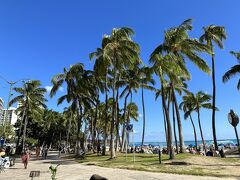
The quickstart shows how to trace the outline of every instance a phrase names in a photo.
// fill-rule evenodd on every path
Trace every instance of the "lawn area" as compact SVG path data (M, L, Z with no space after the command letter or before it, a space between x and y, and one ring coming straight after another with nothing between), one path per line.
M174 160L169 160L167 155L162 155L162 164L159 164L158 155L148 154L135 154L135 164L133 158L133 154L128 154L126 158L124 153L118 153L117 158L112 160L107 156L98 156L95 154L87 154L86 158L82 160L77 158L75 160L80 163L88 165L95 165L105 167L127 169L145 171L158 172L179 174L196 175L205 176L228 177L240 177L240 170L239 172L240 164L240 159L234 158L227 158L207 157L199 155L194 155L187 153L182 154L178 154Z

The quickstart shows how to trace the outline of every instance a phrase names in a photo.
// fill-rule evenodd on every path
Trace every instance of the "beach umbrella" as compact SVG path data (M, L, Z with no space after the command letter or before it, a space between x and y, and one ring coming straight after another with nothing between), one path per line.
M228 120L230 124L234 127L235 132L238 146L239 148L239 140L237 130L237 128L236 128L239 122L239 118L237 114L231 109L229 113L228 114Z

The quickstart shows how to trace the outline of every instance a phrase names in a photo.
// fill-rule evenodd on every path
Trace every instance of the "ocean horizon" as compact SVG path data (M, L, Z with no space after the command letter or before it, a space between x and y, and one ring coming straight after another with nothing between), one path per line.
M237 144L237 140L235 139L220 139L222 140L217 140L218 144L232 144L236 145ZM152 141L151 141L144 142L144 145L148 145L157 146L165 147L167 146L166 142L160 142ZM189 141L184 141L185 146L193 145L195 144L195 140L187 140ZM205 144L207 145L211 145L213 144L213 140L205 140ZM136 146L140 146L141 144L141 142L134 142L135 147ZM198 144L202 144L202 141L200 140L197 141ZM175 146L175 142L173 139L173 146ZM132 145L133 144L131 141L129 145ZM179 145L179 140L178 143Z

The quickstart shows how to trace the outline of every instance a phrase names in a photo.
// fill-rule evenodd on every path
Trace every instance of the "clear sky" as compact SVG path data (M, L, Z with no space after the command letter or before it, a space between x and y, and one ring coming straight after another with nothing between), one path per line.
M38 79L42 81L43 86L51 86L50 81L53 75L62 72L63 68L75 63L80 62L84 63L86 68L92 68L94 62L90 62L88 57L90 53L100 46L102 36L111 32L112 28L126 26L133 28L137 34L133 38L141 47L141 56L145 63L148 63L149 56L155 47L162 42L164 30L166 30L170 27L179 25L183 21L189 18L193 18L193 30L190 35L197 38L203 33L202 27L212 24L225 26L227 33L227 39L224 43L225 49L223 50L216 49L216 70L217 98L216 103L220 110L216 115L217 138L221 139L230 138L236 138L233 129L229 124L227 120L227 114L232 107L240 115L240 95L236 88L238 77L225 84L221 81L223 73L236 63L236 59L229 54L229 50L240 50L240 28L239 13L240 1L234 0L203 0L199 1L187 0L151 0L147 1L141 0L123 0L119 1L109 0L90 0L86 1L74 0L20 0L9 0L0 2L0 75L13 81L23 78ZM154 94L146 91L146 141L165 141L164 135L163 120L160 98L156 103ZM192 75L192 79L189 83L189 89L194 92L201 90L210 93L212 92L211 77L201 72L192 64L188 62L188 66ZM205 139L212 139L211 122L211 111L202 111L201 116ZM193 136L190 121L185 121L182 116L183 128L185 140L192 140ZM0 80L0 96L7 102L8 90L9 86L4 81ZM135 137L138 142L141 138L142 120L140 115L139 122L135 126L136 133ZM52 99L49 98L48 107L61 111L65 104L57 108L56 104L57 97ZM140 93L133 97L135 102L139 104L140 114L142 112L141 108ZM210 56L205 56L206 61L210 64ZM194 114L194 120L197 127L197 118ZM64 93L64 88L58 94L58 96ZM197 128L199 141L200 134Z

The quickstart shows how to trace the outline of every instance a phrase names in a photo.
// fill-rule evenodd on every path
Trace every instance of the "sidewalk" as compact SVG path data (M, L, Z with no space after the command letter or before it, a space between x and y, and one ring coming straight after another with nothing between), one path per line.
M50 152L47 160L37 160L32 158L29 163L28 169L24 169L20 159L16 159L16 166L5 170L5 172L0 173L0 179L13 180L25 180L32 179L29 177L30 171L40 171L40 177L33 179L46 180L51 180L51 175L48 169L51 164L57 165L58 164L62 164L58 167L57 176L57 180L89 180L93 174L97 174L105 177L111 180L157 180L161 179L174 180L187 180L194 179L207 180L207 179L211 180L215 180L220 178L210 177L192 176L171 174L159 173L146 172L142 171L138 171L119 169L106 168L95 166L83 165L70 160L63 159L59 160L57 157L57 152Z

